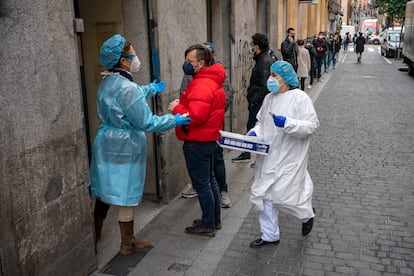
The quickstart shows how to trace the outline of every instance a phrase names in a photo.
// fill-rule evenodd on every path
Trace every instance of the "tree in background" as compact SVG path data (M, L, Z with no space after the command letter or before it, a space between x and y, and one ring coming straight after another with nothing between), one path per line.
M404 24L405 14L405 12L407 0L373 0L373 4L375 8L378 8L379 15L380 14L386 15L388 19L389 17L389 23L392 25L387 27L392 27L394 23L394 20L398 20L402 26Z
M393 27L394 25L394 20L398 20L400 22L401 26L405 26L404 25L406 6L407 0L374 0L374 6L379 9L378 10L379 14L383 14L387 16L388 21L390 24L386 27ZM400 58L401 50L401 42L400 40L400 45L397 49L396 56L398 58ZM404 37L402 36L403 30L403 28L401 28L401 32L400 37Z

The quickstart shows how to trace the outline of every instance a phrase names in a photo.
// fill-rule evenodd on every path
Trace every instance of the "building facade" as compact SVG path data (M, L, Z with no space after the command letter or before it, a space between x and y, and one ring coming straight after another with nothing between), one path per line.
M1 148L0 219L0 275L86 275L96 268L92 216L93 201L88 195L88 171L91 147L98 123L96 112L96 93L103 69L99 63L99 48L104 40L118 32L132 42L141 62L141 70L135 76L135 81L144 85L157 78L167 82L166 91L148 103L155 114L166 114L168 103L178 97L182 74L181 66L184 61L184 50L192 44L209 40L215 44L218 56L229 74L234 90L232 105L226 115L225 126L228 130L244 134L248 115L246 97L253 61L248 55L249 43L253 34L260 31L269 37L273 49L279 50L288 26L297 29L297 38L306 38L329 28L328 0L320 0L313 4L300 4L298 0L127 0L119 1L101 0L37 1L33 2L6 0L0 2L0 34L2 38L1 63ZM181 147L173 130L157 134L148 134L148 159L145 198L159 202L167 202L176 197L189 181L185 167Z

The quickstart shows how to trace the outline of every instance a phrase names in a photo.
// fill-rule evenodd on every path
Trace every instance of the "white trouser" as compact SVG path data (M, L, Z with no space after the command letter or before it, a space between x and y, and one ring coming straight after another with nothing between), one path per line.
M273 205L272 201L268 200L263 200L263 207L264 207L263 211L259 211L259 222L262 234L261 238L262 240L270 242L277 241L280 239L280 234L278 220L278 210L275 205Z
M278 220L278 215L279 211L276 206L272 202L271 200L263 200L264 210L259 212L259 222L262 235L261 238L262 240L270 242L276 241L280 239L280 234ZM307 222L310 218L307 218L299 220L303 223Z

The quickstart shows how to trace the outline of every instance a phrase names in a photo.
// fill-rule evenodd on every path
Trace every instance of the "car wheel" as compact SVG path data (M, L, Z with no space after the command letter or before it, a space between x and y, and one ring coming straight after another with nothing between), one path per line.
M379 41L380 40L375 39L373 42L373 44L378 45L380 44Z

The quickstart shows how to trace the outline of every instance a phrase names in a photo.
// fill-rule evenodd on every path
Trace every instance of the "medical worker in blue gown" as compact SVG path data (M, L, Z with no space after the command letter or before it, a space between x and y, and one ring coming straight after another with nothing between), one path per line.
M257 136L270 144L269 155L257 155L254 181L251 188L251 201L260 209L259 216L259 221L262 237L250 242L250 247L257 248L268 245L275 245L279 243L280 237L278 218L278 212L283 211L299 219L302 223L302 236L309 235L313 225L314 210L312 205L313 183L307 170L310 141L311 136L320 125L310 97L303 91L297 88L299 83L298 78L291 64L285 61L277 61L270 66L270 75L267 81L267 87L270 92L265 98L257 117L257 124L247 134L251 136Z
M96 199L94 214L96 238L97 242L101 236L102 226L110 205L119 206L118 218L121 232L121 241L120 254L127 254L148 247L149 241L136 239L133 234L134 216L135 207L139 204L142 198L145 180L146 166L146 140L145 131L154 132L166 131L175 127L190 123L190 118L178 114L174 115L169 114L161 116L153 115L146 101L164 90L166 83L156 81L142 87L134 82L132 73L139 71L140 62L131 43L127 42L121 35L117 34L105 41L100 50L100 64L110 69L103 73L104 77L98 89L97 104L100 122L93 146L91 168L91 196Z

